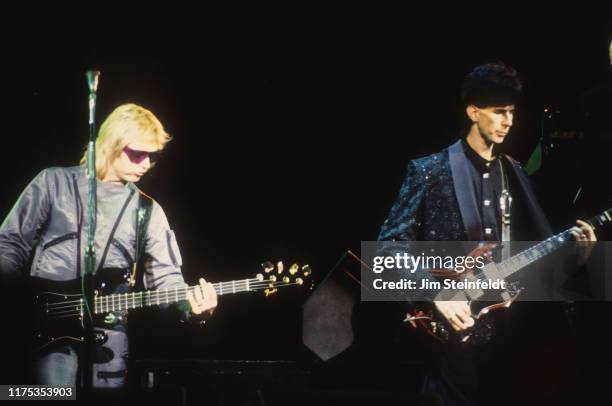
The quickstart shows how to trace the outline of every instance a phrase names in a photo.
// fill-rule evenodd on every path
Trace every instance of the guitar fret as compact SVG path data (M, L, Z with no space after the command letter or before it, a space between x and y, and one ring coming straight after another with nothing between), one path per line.
M232 283L232 290L234 294L236 293L235 280L233 280Z

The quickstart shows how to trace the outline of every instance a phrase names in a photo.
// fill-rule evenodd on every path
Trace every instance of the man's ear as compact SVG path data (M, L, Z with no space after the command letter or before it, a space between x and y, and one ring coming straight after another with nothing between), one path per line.
M472 122L473 123L477 122L479 118L479 109L474 105L471 104L466 107L466 111L467 115Z

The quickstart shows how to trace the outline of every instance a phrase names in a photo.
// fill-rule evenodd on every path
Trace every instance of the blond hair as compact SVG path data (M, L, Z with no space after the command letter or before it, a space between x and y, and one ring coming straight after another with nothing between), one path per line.
M161 123L152 112L142 107L135 104L124 104L116 108L106 119L100 127L96 141L96 174L99 179L104 178L109 166L114 160L120 156L124 148L129 144L135 141L150 142L157 145L161 151L171 139L170 135L165 131ZM80 161L81 166L86 166L86 151Z

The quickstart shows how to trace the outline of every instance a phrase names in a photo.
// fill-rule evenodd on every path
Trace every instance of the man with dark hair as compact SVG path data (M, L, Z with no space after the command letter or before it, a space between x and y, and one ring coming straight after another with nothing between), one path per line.
M514 69L500 62L481 65L468 74L463 84L462 99L470 125L468 132L462 139L440 152L409 162L406 176L398 197L380 231L379 240L414 241L501 241L502 233L500 199L504 190L512 196L511 216L512 222L510 240L528 241L541 240L552 235L552 230L536 199L526 174L519 163L507 155L497 154L495 147L503 143L513 124L516 103L523 86ZM456 348L448 344L437 350L438 362L426 383L426 390L437 392L447 402L454 404L470 404L480 397L482 391L478 386L478 372L476 356L484 350L464 347ZM434 305L456 331L463 330L475 325L467 301L434 301ZM577 240L596 240L592 227L579 219L573 233Z

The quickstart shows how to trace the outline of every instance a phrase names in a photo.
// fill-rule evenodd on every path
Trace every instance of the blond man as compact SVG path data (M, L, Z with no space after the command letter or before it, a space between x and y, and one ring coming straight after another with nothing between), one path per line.
M19 277L21 270L32 259L29 275L34 278L53 281L69 281L77 279L82 275L87 225L87 182L84 156L80 166L48 168L39 173L24 191L0 227L0 276L5 282ZM149 199L135 185L151 168L170 139L159 120L149 110L134 104L125 104L116 108L101 125L96 142L97 212L95 242L97 274L106 269L110 278L132 275L136 259L136 218L141 199ZM152 200L149 219L140 257L145 265L141 283L148 289L178 288L186 286L181 271L182 260L174 234L160 205ZM50 385L77 385L78 346L62 343L38 354L34 362L34 375L36 383ZM105 329L109 339L105 344L107 357L98 358L94 367L94 387L122 388L125 384L127 347L125 327L121 322ZM201 279L199 289L188 295L189 309L185 309L185 315L211 313L218 301L213 286Z

